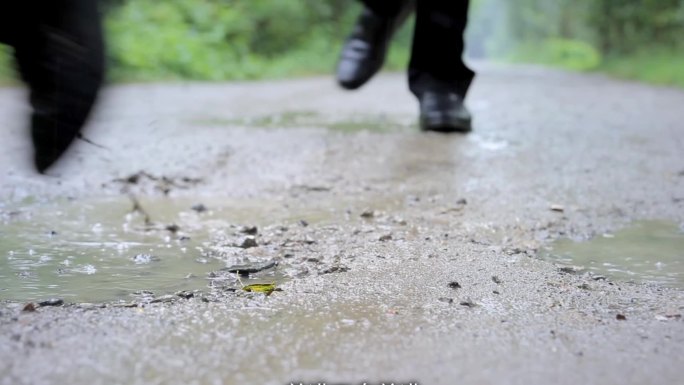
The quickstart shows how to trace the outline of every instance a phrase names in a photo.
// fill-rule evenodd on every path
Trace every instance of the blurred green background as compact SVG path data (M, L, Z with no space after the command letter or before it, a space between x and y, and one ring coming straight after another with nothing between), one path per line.
M606 72L613 75L660 84L684 86L684 0L474 0L470 29L471 53L501 60L536 63L576 70Z
M110 80L120 82L181 79L208 80L233 80L275 78L332 73L339 49L360 10L355 0L107 0L104 5L108 38ZM663 84L684 86L684 0L472 0L468 39L468 55L474 58L490 60L541 64L583 71L600 71L623 77ZM413 24L408 22L394 41L386 69L397 70L406 68ZM8 48L0 46L0 79L8 80L14 77Z

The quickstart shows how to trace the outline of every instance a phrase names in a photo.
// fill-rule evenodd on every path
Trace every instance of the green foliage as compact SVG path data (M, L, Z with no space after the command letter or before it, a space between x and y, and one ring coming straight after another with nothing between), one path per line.
M108 71L110 79L117 81L137 81L175 79L214 80L234 80L283 77L316 74L332 74L341 46L351 29L360 10L358 1L350 0L104 0L105 18L108 52ZM387 68L404 69L408 62L412 28L407 24L399 33L387 59ZM0 49L0 80L14 77L8 51Z
M230 65L237 62L244 65L232 66L237 78L248 78L258 65L249 62L251 58L245 54L248 50L249 39L248 35L253 26L244 19L239 3L222 5L204 0L171 0L160 2L149 0L128 1L122 6L115 9L107 19L107 32L111 56L111 67L115 76L136 78L177 77L197 79L221 79L225 77Z
M684 33L684 0L518 0L514 3L503 0L475 0L476 9L491 14L493 9L504 9L503 15L498 16L498 23L489 23L492 28L499 30L498 34L489 34L505 41L506 45L514 50L518 43L527 44L555 38L585 41L594 46L604 55L639 52L645 46L657 45L668 47L673 47L679 44ZM487 17L480 14L476 14L476 19Z
M111 76L117 80L138 80L179 78L203 80L225 80L267 78L332 72L340 47L350 30L359 11L355 0L169 0L162 2L151 0L119 0L109 10L106 24L109 42ZM391 54L389 63L395 67L400 60L405 67L409 37L402 31L398 50Z
M664 49L652 48L624 56L607 57L599 68L600 70L622 78L640 80L655 84L666 85L673 85L684 87L684 50L673 51Z
M14 75L14 70L11 59L11 50L8 46L0 45L0 84L7 83Z
M533 57L535 63L559 67L571 70L577 70L581 71L595 69L601 64L601 55L593 46L583 41L566 39L554 38L556 39L548 39L538 43L533 44L529 43L519 45L515 52L511 56L512 61L523 62Z
M597 31L595 39L603 53L616 53L627 54L637 52L645 46L655 43L662 46L672 46L679 43L684 32L684 0L606 0L594 1L584 0L589 1L590 15L588 19L589 25Z
M109 56L109 75L115 81L161 80L166 79L231 80L281 77L332 73L341 45L352 27L360 8L357 0L103 0L106 5L106 26ZM577 70L600 70L661 83L681 84L684 25L684 0L472 0L469 34L469 52L474 56L547 64ZM407 23L398 33L390 51L385 69L405 70L409 59L412 23ZM9 49L0 45L0 79L14 78L14 72Z
M684 34L684 0L517 0L513 2L506 0L474 0L474 13L471 17L471 37L477 50L484 51L488 56L557 66L577 70L597 69L622 76L650 81L663 84L682 84L684 69L681 59L684 46L681 38ZM479 22L485 26L476 26Z

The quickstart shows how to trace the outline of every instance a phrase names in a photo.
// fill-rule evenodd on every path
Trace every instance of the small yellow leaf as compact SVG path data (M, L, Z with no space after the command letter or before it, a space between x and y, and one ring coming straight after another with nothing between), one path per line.
M242 290L249 292L260 292L266 294L267 296L270 295L273 291L277 291L280 289L276 289L275 282L274 283L262 284L250 284L242 287Z

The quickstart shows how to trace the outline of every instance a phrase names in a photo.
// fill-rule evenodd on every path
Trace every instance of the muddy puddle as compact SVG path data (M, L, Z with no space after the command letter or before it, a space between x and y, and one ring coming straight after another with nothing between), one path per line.
M223 199L206 199L200 202L188 199L154 198L137 200L145 212L133 211L134 203L129 197L81 201L34 202L30 200L13 206L0 207L0 300L37 301L58 297L66 302L103 302L132 299L139 295L164 295L183 290L206 290L211 283L211 272L227 267L225 262L207 255L206 250L210 240L238 224L261 225L279 213L278 207L263 203L234 202ZM245 283L257 283L260 277L272 282L278 276L272 272L245 279ZM307 220L315 220L315 215L309 215ZM284 209L282 213L279 218L285 220Z
M231 199L219 196L168 196L169 190L197 183L188 178L180 180L158 177L142 172L125 179L116 179L116 183L124 183L125 192L118 196L80 199L45 199L30 197L14 202L0 202L0 300L21 301L40 301L57 297L69 303L90 302L130 301L143 296L161 296L185 290L218 290L239 288L243 284L281 282L290 277L300 276L307 269L291 269L291 265L303 262L293 258L295 252L309 253L308 246L316 243L316 232L325 226L342 221L362 220L360 214L367 204L379 210L403 204L403 196L391 201L383 195L379 201L359 201L353 197L342 199L332 194L328 201L317 196L314 205L308 195L328 191L326 186L292 186L292 196L303 195L301 199L288 203L278 200ZM251 269L276 262L275 266L259 269L238 281L234 271L235 266ZM334 263L320 260L320 270L339 268ZM147 187L155 193L145 193Z
M340 120L334 119L315 111L288 111L288 112L238 119L210 118L192 121L194 124L215 126L233 126L267 128L323 128L333 131L352 133L361 131L380 132L410 132L415 130L415 124L397 121L383 114L373 115L358 115L351 119Z
M595 274L627 281L654 283L666 286L684 288L684 229L675 223L666 221L640 221L612 234L605 234L585 242L576 242L566 239L555 242L549 249L542 252L542 257L563 264L571 265Z

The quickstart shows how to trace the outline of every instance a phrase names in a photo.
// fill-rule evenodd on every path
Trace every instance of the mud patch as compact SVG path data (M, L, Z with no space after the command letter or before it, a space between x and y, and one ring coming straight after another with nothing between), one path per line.
M18 301L39 301L49 298L60 298L67 302L105 302L119 300L129 300L138 293L158 296L185 290L205 290L214 284L213 273L226 267L225 261L209 256L207 251L212 239L222 236L231 229L240 232L244 224L261 225L271 213L279 211L268 205L207 198L200 202L187 198L141 198L134 203L126 196L111 198L80 201L66 199L52 202L23 202L15 207L4 208L0 223L0 299ZM145 211L134 210L135 206L143 206Z
M611 234L606 234L586 242L576 242L566 239L557 241L541 253L541 257L565 265L563 269L575 272L589 271L597 277L605 276L621 280L662 284L671 287L684 287L684 231L675 223L664 221L643 221L634 223L629 227Z
M350 119L334 119L329 115L324 115L314 111L289 111L284 113L232 119L210 118L193 121L193 124L216 126L232 126L266 128L324 128L328 130L351 133L364 131L375 132L408 132L416 129L414 124L407 124L391 119L385 115L358 115Z
M21 301L39 301L46 298L59 297L68 302L101 302L129 298L135 292L150 291L156 294L165 294L181 290L196 290L207 286L206 273L221 267L218 261L202 258L201 249L209 234L200 234L190 225L184 231L176 224L181 218L167 218L157 211L158 219L166 222L146 223L140 215L131 211L131 203L122 198L95 202L64 201L19 207L15 210L17 218L0 224L0 231L3 241L0 245L0 298Z
M251 284L278 283L312 274L317 275L346 272L348 255L330 244L341 234L351 234L367 220L360 216L361 209L354 216L340 207L324 209L312 207L305 198L300 207L274 201L234 200L221 197L121 196L85 200L65 199L54 201L26 200L15 205L5 204L0 210L0 300L39 302L51 298L62 298L65 303L127 301L135 300L142 296L149 300L183 291L234 291ZM349 224L335 227L330 224L334 216ZM380 223L384 216L375 219Z

